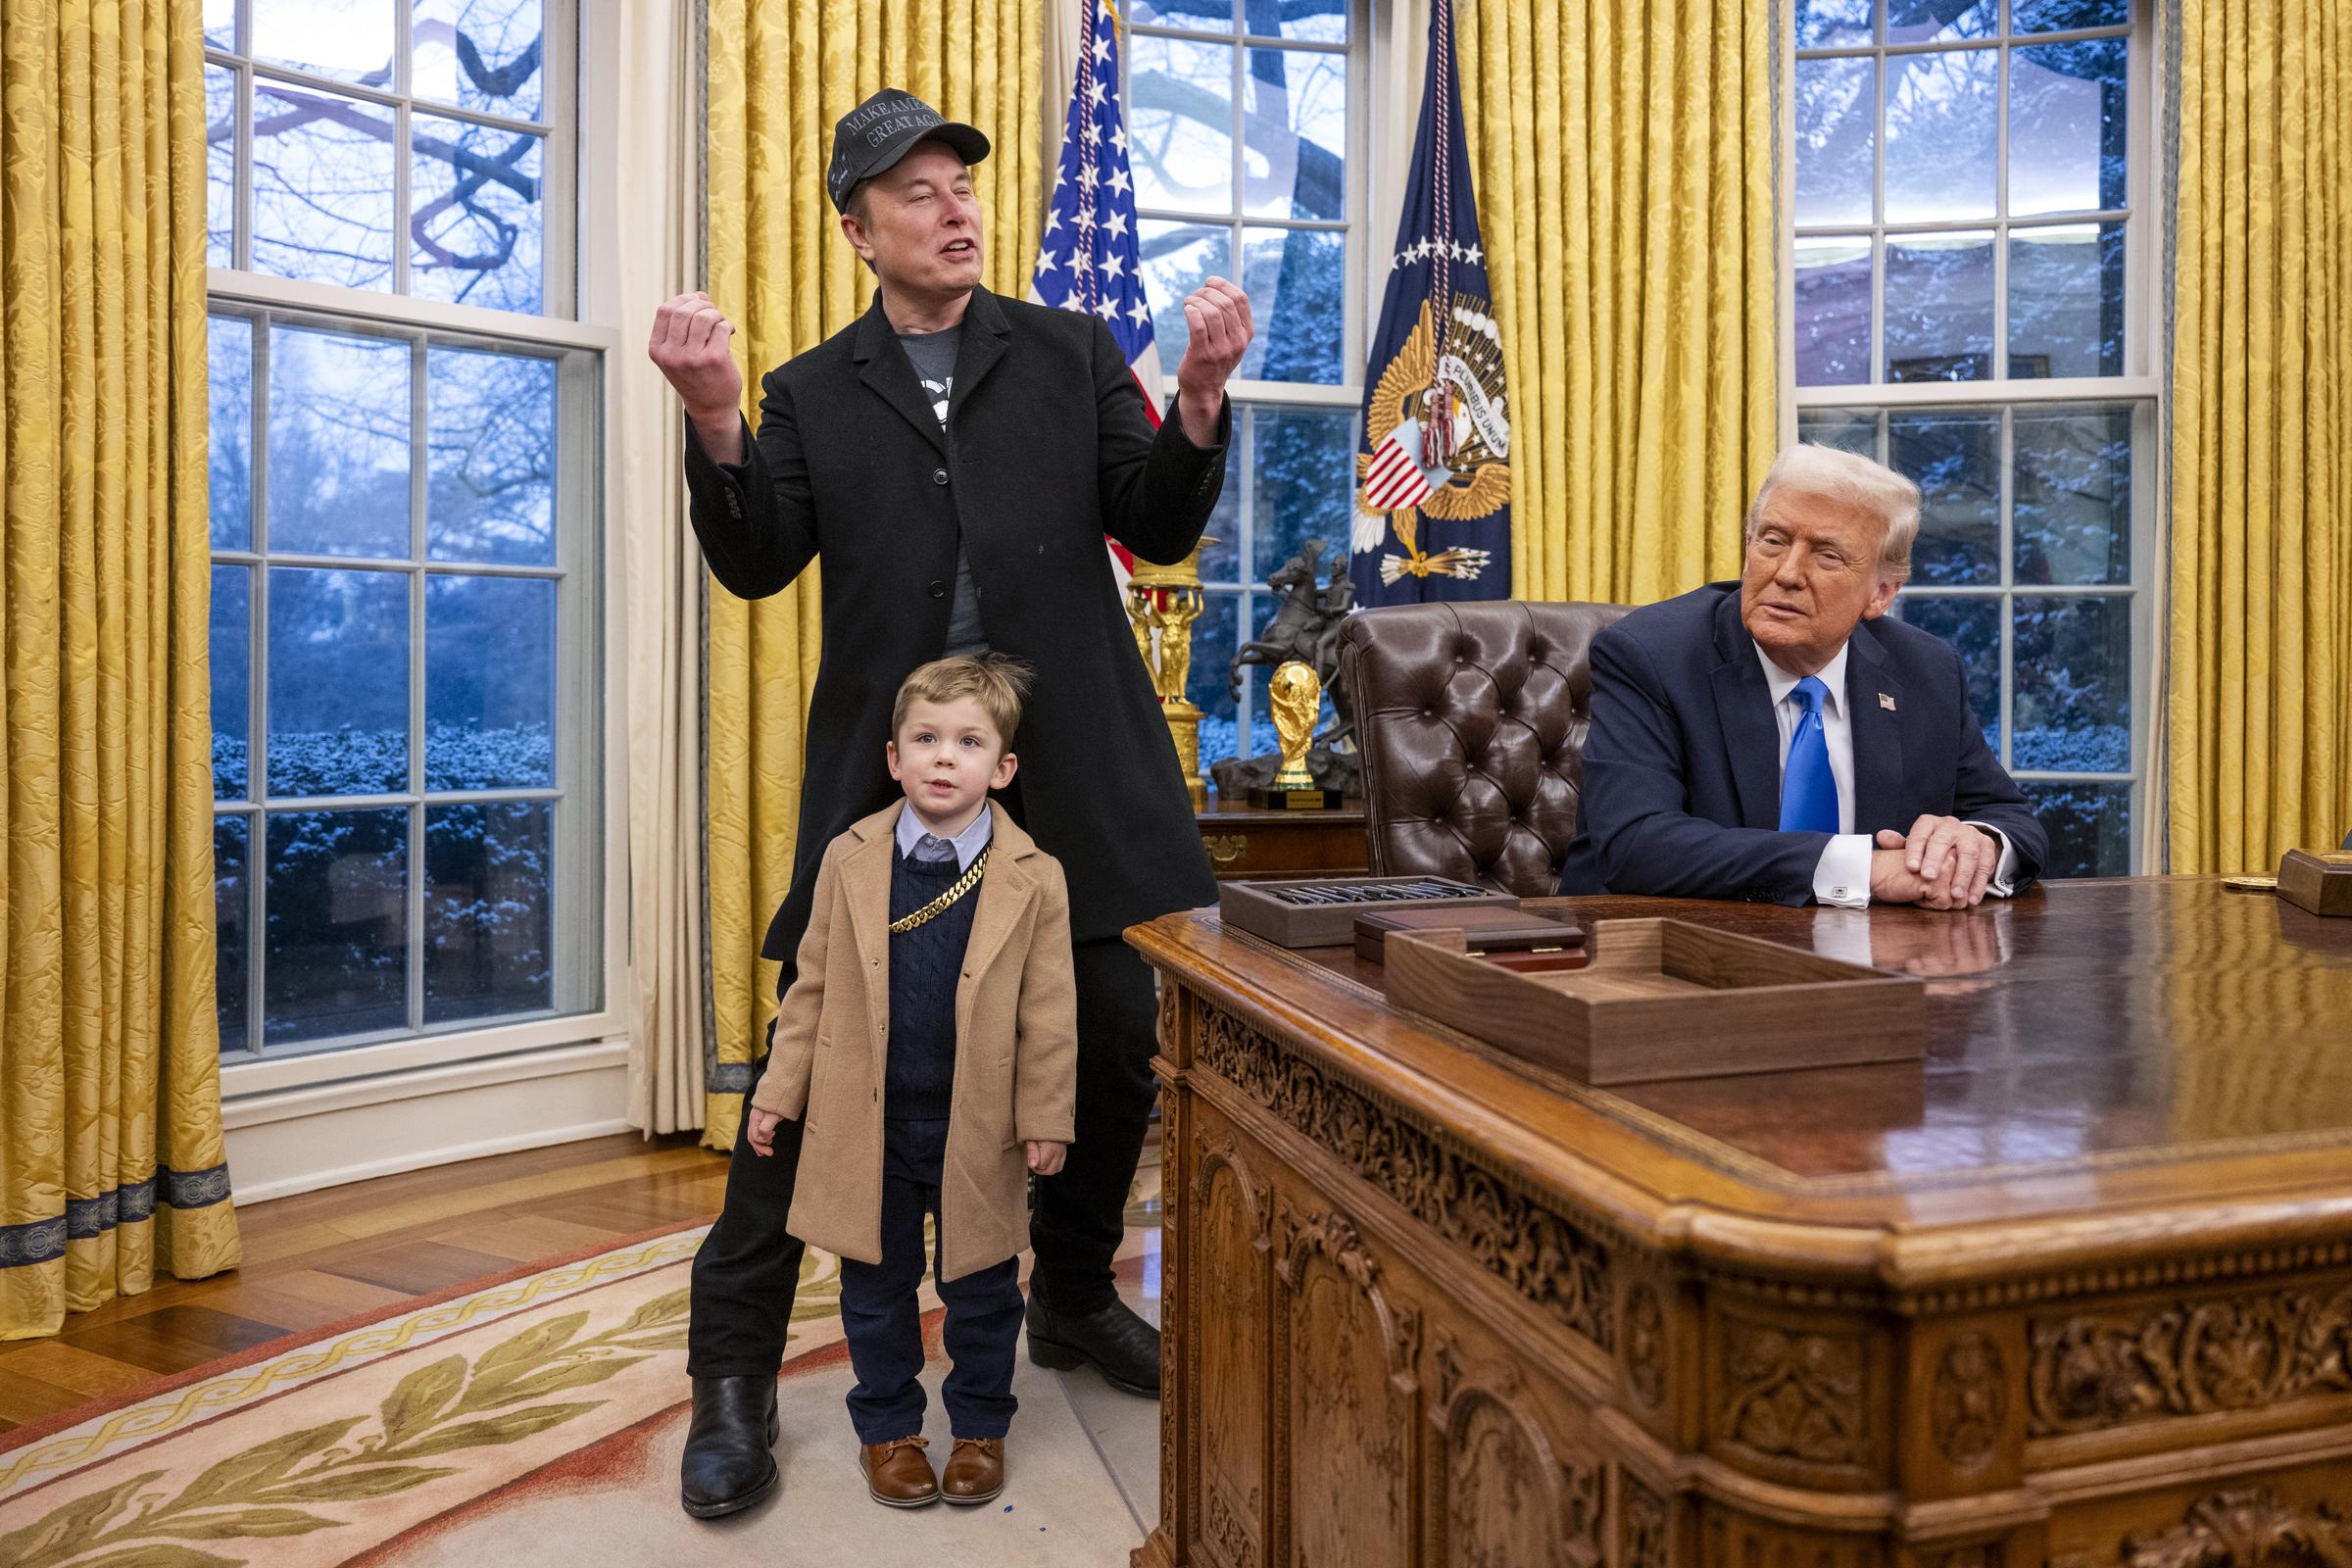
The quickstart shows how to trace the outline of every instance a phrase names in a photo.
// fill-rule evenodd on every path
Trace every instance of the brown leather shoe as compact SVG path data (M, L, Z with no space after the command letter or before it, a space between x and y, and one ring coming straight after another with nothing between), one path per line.
M941 1494L939 1484L923 1451L928 1440L918 1435L890 1441L882 1445L860 1446L861 1464L872 1499L890 1506L907 1508L923 1506L937 1500Z
M940 1495L951 1504L980 1504L999 1496L1004 1487L1004 1443L1002 1439L988 1440L956 1438L942 1477Z

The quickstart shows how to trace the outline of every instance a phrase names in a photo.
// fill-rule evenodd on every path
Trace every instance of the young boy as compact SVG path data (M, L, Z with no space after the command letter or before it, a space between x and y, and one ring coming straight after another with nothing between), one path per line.
M1003 1443L1015 1407L1010 1376L1023 1308L1015 1256L1027 1243L1026 1176L1057 1172L1072 1135L1077 1032L1067 901L1062 870L987 795L1011 781L1018 761L1010 750L1029 677L1025 666L998 658L951 658L917 667L898 693L886 760L906 799L855 824L825 850L794 983L780 1004L769 1064L751 1100L748 1142L768 1157L780 1117L805 1123L789 1231L842 1257L841 1309L857 1384L847 1399L870 1494L890 1506L987 1502L1003 1490ZM955 1444L942 1478L924 1454L920 1286L925 1215L936 1217L944 1346L954 1364L942 1387Z

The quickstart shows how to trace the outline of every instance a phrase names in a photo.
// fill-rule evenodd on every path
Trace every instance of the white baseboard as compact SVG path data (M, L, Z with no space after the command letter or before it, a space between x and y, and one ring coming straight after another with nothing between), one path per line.
M626 1131L627 1049L625 1040L612 1039L518 1055L431 1067L357 1081L233 1098L223 1102L226 1150L235 1201L242 1205L389 1174Z

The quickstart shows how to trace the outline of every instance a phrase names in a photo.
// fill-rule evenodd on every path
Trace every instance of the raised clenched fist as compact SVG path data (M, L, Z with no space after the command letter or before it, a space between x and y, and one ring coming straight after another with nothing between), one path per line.
M687 413L698 424L732 420L740 407L743 380L730 353L733 326L705 292L698 291L673 297L659 308L651 332L649 356L680 396Z

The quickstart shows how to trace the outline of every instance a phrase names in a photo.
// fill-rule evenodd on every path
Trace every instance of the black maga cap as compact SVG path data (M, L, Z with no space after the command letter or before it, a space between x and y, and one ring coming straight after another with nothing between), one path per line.
M926 103L901 89L882 88L836 122L826 183L833 206L840 212L857 184L890 170L922 140L937 140L950 147L969 166L985 160L992 149L988 137L972 125L946 121Z

